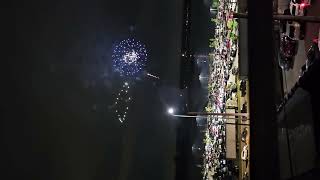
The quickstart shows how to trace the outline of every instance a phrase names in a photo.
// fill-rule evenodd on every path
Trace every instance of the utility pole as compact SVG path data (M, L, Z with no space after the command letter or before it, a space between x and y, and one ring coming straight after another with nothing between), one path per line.
M276 118L274 83L274 70L276 65L272 59L274 58L273 53L273 1L266 1L248 0L248 14L241 14L246 18L248 18L248 37L247 35L248 41L249 73L250 119L250 179L269 180L275 180L280 179L279 161L278 152L278 128Z
M320 23L320 17L318 16L299 16L285 15L277 14L273 14L273 20L283 20L292 21L303 22L307 22ZM248 18L248 14L246 13L233 13L233 17L236 18Z

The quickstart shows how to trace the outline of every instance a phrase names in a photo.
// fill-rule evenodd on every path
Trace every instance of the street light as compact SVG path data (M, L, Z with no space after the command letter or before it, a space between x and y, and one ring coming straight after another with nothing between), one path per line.
M171 115L171 116L185 118L193 118L202 117L215 116L220 117L224 119L239 119L231 116L237 116L244 117L248 118L248 114L246 113L217 113L199 112L186 112L188 113L184 115L178 114L173 114L175 113L175 109L171 107L166 111Z
M168 114L175 115L173 114L174 112L174 108L170 107L172 108L168 108L168 111L167 109Z
M199 80L206 79L210 78L207 76L203 76L199 75Z
M171 107L167 109L168 114L175 117L183 117L187 118L194 117L199 117L201 116L188 115L184 115L174 114L175 112L175 108Z

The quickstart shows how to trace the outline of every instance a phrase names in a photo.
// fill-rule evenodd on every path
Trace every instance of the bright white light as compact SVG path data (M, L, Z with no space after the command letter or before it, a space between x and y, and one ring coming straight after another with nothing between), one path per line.
M128 86L128 82L123 83L127 86Z
M129 52L125 54L123 58L126 63L131 64L136 62L139 58L138 54L133 50L132 52Z
M208 77L200 75L199 76L199 80L205 79L209 78Z
M174 113L174 109L173 108L169 108L168 111L169 114L173 114Z

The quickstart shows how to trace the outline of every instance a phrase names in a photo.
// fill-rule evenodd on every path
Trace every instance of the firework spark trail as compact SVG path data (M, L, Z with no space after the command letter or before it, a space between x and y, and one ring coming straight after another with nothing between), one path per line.
M160 79L160 77L153 75L149 73L147 73L148 76L158 79Z
M129 93L130 87L128 82L124 82L123 86L122 87L117 95L116 100L114 104L115 108L115 112L118 119L121 123L125 122L126 119L128 114L129 108L129 106L132 100L132 98Z

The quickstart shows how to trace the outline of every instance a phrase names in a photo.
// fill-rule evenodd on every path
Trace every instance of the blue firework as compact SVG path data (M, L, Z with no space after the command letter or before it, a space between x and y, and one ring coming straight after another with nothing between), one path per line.
M119 72L121 76L132 77L134 77L140 75L145 66L146 60L147 62L147 51L145 45L141 43L141 42L134 39L127 39L122 41L114 47L113 54L112 53L113 65L114 71Z

